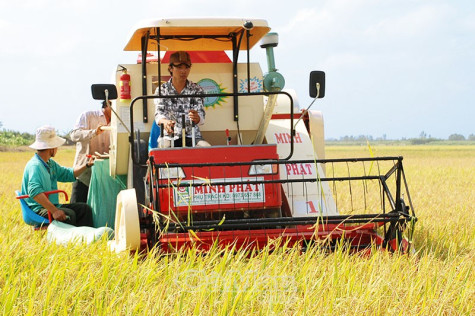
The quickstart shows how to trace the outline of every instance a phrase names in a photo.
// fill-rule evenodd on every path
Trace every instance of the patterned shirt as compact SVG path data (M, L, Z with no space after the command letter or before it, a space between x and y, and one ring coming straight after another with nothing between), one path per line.
M46 162L37 154L35 154L25 167L23 176L21 193L28 196L29 194L30 198L24 199L32 211L37 212L44 208L32 198L41 193L58 189L57 182L74 182L75 180L73 169L64 167L61 166L52 159L50 159ZM55 206L60 207L58 194L49 195L49 199Z
M182 128L182 115L185 114L185 123L186 137L192 137L192 127L190 119L188 117L188 112L191 110L196 110L200 117L200 122L195 127L195 139L201 139L202 137L198 125L203 125L205 120L205 113L203 105L205 99L196 97L177 97L179 98L153 99L156 107L155 116L155 121L158 123L160 119L166 119L175 121L174 134L174 139L181 138ZM161 95L178 95L182 96L186 95L203 94L204 90L199 85L188 80L184 88L181 93L177 92L172 83L172 78L169 81L161 85ZM173 138L164 130L164 138L170 140ZM158 87L154 93L158 96Z
M76 142L76 154L74 163L74 167L83 166L87 160L87 155L94 154L97 152L101 154L108 153L110 144L110 131L104 131L98 135L96 135L96 130L99 125L108 125L104 114L102 110L96 110L94 111L88 111L81 114L70 134L71 140ZM83 183L88 186L89 186L91 175L91 170L89 167L77 178Z

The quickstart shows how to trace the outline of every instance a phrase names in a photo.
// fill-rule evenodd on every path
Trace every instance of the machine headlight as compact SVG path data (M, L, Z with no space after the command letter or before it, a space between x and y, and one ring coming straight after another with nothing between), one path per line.
M185 174L182 168L180 167L167 167L165 168L161 168L160 171L160 179L170 179L185 178Z
M249 175L253 175L272 174L277 174L278 170L278 166L275 164L262 164L260 165L253 165L251 166L249 171Z

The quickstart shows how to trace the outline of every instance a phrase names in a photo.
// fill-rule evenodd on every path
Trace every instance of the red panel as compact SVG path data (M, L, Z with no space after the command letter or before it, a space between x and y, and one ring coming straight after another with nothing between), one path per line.
M147 53L146 58L146 63L154 62L158 62L158 60L157 56L151 53ZM137 59L137 64L141 64L142 62L142 53L139 53Z
M249 172L250 166L241 166L188 167L183 169L186 177L179 183L203 183L203 185L194 187L189 186L159 190L160 212L169 213L171 209L175 212L186 212L190 210L189 205L192 205L192 212L210 212L238 210L280 208L282 204L280 184L276 183L263 185L246 183L248 181L279 180L279 174L250 176ZM254 145L252 146L227 146L195 147L160 149L151 151L150 155L154 157L155 163L225 163L242 162L265 159L278 159L276 145ZM219 185L214 186L213 182L226 182L245 182L241 184ZM168 179L162 179L159 184L168 184ZM177 184L177 179L170 179L173 186Z
M289 114L273 114L271 117L271 119L275 120L278 119L290 119L291 117L291 115ZM293 118L294 120L298 120L301 116L301 114L293 114Z
M232 62L228 56L224 51L189 51L190 58L192 63L230 63ZM162 59L162 63L169 64L170 55L175 52L167 51Z

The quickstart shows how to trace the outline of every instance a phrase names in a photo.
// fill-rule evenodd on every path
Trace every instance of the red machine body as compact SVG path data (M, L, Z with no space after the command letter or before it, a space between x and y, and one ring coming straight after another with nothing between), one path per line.
M386 241L378 232L386 225L386 221L355 221L346 223L346 220L335 217L322 217L292 218L291 214L284 212L289 202L283 191L283 183L278 168L265 169L276 171L272 173L256 175L251 172L253 164L257 161L263 166L268 161L278 159L276 145L266 145L197 147L189 148L173 148L152 150L149 154L155 173L149 174L149 183L153 181L152 200L156 202L149 204L160 213L170 218L172 222L150 243L150 235L144 234L142 244L152 246L158 243L163 252L171 252L192 247L206 252L216 245L220 247L236 247L236 249L261 249L267 246L271 240L278 239L289 247L298 246L303 250L310 244L323 242L326 247L335 248L342 239L348 241L352 250L371 252L372 245L385 248L389 246L392 251L408 251L409 245L407 241L396 238ZM274 210L279 210L278 218L272 215ZM233 218L231 214L241 214L240 218ZM249 216L241 216L244 212Z
M281 187L280 183L265 183L265 181L279 179L278 167L274 167L272 174L256 174L251 171L253 165L241 165L242 162L279 159L275 145L254 145L252 146L221 146L178 148L162 149L149 152L154 158L155 164L164 164L173 165L173 163L185 164L211 164L216 163L216 165L182 167L179 171L169 167L170 173L164 168L160 168L159 185L168 187L159 189L157 198L160 202L159 212L166 214L171 212L186 213L190 210L194 213L207 213L212 212L273 209L280 208L282 204ZM180 179L168 176L179 172L183 172L184 177Z

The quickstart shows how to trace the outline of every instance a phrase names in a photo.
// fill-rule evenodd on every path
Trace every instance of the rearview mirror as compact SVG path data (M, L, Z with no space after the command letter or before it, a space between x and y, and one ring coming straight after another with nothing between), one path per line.
M91 90L93 98L93 99L98 100L106 100L106 91L107 93L107 99L109 100L113 100L117 99L117 90L115 85L111 84L95 84L91 85Z
M309 86L309 91L310 97L314 98L318 97L319 98L323 98L325 95L325 72L321 71L313 71L310 73Z

